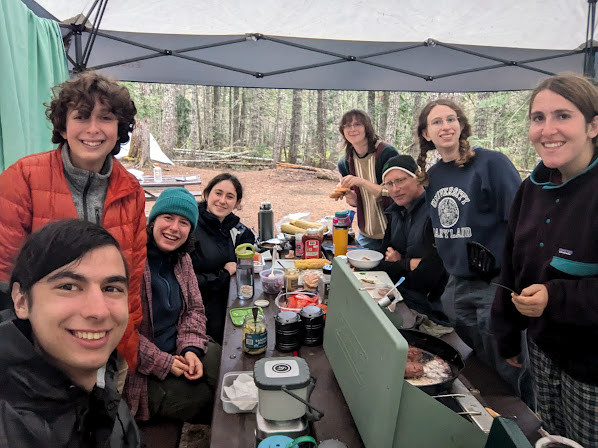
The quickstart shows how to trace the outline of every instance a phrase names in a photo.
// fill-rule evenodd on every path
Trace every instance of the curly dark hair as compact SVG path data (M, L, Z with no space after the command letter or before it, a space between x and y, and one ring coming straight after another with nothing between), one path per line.
M52 88L53 95L50 104L44 103L46 107L46 116L53 124L52 142L60 144L66 140L61 134L66 131L67 112L71 109L76 109L85 115L89 115L98 101L107 107L118 119L118 140L111 154L116 155L120 150L120 145L129 141L129 132L133 131L135 124L135 117L137 110L126 87L119 85L116 81L95 72L84 72L74 78Z
M176 264L184 255L188 253L192 253L195 249L195 245L196 241L193 231L190 231L187 240L179 247L173 251L167 254L169 259L172 264ZM155 240L153 235L153 231L155 224L155 219L148 223L146 227L147 237L147 243L148 245L152 243L155 244Z
M354 118L363 124L365 129L365 135L368 142L368 153L374 153L376 150L375 142L381 138L375 133L373 125L369 116L364 111L357 109L352 109L345 113L342 117L339 124L339 131L345 142L345 157L348 162L352 156L354 146L345 138L344 131L344 125L349 124Z
M428 140L423 136L423 132L427 127L427 118L433 108L438 105L443 105L448 107L455 111L462 128L459 138L459 157L454 161L457 166L462 167L476 155L472 149L467 139L471 136L471 127L461 107L454 102L448 99L441 98L430 102L424 106L419 115L416 133L419 141L420 151L417 162L421 169L418 179L422 184L427 185L428 177L426 170L426 160L427 152L436 148L433 142Z

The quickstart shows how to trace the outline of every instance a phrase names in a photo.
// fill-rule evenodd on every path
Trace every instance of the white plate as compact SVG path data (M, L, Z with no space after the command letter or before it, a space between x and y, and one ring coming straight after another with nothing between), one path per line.
M370 286L375 286L375 284L383 284L388 285L391 289L394 285L394 284L386 272L382 271L354 271L353 274L360 280L366 280L366 282L360 281L361 285L361 288L367 288ZM378 288L373 288L365 290L370 294L370 296L377 301L383 297L378 292ZM403 300L402 296L399 296L399 301Z

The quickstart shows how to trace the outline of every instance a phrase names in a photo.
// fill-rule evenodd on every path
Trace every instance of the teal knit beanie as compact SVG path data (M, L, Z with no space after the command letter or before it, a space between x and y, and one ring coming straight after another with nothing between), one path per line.
M193 232L197 224L199 215L198 206L194 196L186 189L181 187L165 189L159 196L152 208L149 215L149 222L152 222L158 216L162 214L174 214L182 216L188 219L191 224L191 231Z

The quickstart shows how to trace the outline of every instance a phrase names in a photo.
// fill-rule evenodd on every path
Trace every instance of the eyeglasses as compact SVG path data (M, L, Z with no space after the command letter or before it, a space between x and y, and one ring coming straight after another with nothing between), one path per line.
M342 126L345 130L353 128L359 128L364 126L363 123L354 123L350 124L346 124Z
M445 120L441 118L437 118L433 120L429 123L429 126L437 128L441 127L444 121L449 125L449 126L454 124L458 122L459 121L459 117L455 115L449 115L451 116L447 116Z
M409 177L405 177L403 178L397 179L393 181L384 182L382 185L388 189L390 189L394 187L400 187L405 181L409 179Z

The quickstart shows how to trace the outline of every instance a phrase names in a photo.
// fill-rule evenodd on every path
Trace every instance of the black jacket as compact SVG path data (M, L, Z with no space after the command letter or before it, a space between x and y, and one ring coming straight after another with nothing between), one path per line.
M240 218L231 212L221 223L215 215L207 211L205 202L201 202L198 206L199 210L199 218L194 234L196 241L195 249L191 257L205 308L207 323L206 333L217 342L222 344L227 301L229 292L230 276L224 265L228 262L236 262L235 247L244 243L255 243L255 236L252 231L240 222Z
M405 282L398 288L409 307L420 313L425 314L434 321L443 325L448 325L448 319L443 312L440 299L448 279L448 275L436 250L433 232L424 193L414 201L413 207L409 210L394 203L385 210L388 220L388 224L382 245L382 253L386 252L387 248L391 247L401 254L401 260L394 262L382 261L377 268L388 273L393 282L397 282L400 277L405 277ZM411 271L409 261L413 258L422 258L416 270Z
M0 323L0 447L56 448L99 448L142 447L140 433L126 405L116 390L116 350L106 366L106 384L104 390L96 386L90 393L73 384L65 374L49 363L34 347L31 341L31 328L29 321L14 319Z

